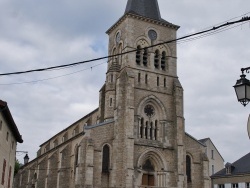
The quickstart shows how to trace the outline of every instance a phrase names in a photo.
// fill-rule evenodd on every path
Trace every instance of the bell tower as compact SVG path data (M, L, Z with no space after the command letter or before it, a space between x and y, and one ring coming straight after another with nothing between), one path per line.
M109 36L109 42L108 53L114 57L108 59L108 66L106 76L106 82L100 92L100 104L99 109L100 117L100 121L105 121L114 120L114 128L112 170L110 174L110 187L127 187L131 188L136 186L177 187L184 187L184 149L183 145L184 134L183 99L183 90L177 76L177 58L176 43L162 43L176 38L176 33L179 27L161 18L157 0L128 0L124 15L106 32ZM130 53L125 53L134 50Z

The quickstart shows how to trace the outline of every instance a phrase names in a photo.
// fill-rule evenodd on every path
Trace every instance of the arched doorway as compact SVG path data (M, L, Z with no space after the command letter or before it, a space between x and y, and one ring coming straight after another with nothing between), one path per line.
M142 181L141 185L144 186L155 186L155 179L154 174L155 170L154 167L151 162L150 159L147 159L143 166L142 167L143 172Z

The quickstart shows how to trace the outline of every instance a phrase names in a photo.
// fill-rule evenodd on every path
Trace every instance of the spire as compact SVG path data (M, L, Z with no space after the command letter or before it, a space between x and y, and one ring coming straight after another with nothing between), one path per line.
M158 2L157 0L128 0L127 5L125 12L125 14L128 13L132 13L149 18L156 20L162 21L159 9Z

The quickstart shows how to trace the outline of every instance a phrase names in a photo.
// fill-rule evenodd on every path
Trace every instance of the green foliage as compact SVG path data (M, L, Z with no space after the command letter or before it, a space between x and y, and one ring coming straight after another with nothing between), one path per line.
M19 170L22 165L16 158L15 164L14 175L15 176L17 174Z

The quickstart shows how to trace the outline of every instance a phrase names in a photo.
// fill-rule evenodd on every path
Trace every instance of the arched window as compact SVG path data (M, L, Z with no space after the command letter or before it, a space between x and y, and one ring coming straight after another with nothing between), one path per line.
M141 122L140 133L140 138L143 138L143 130L144 122L144 118L141 118Z
M102 163L102 173L109 173L110 159L110 149L108 145L105 145L103 148Z
M157 86L159 86L159 77L157 75Z
M109 106L112 107L113 106L113 102L112 98L110 98L110 102Z
M155 51L154 64L155 68L157 68L158 70L159 66L159 50L157 50Z
M112 55L116 55L116 48L114 48L112 54ZM111 58L113 58L113 62L114 61L118 58L115 56Z
M166 52L164 51L162 52L161 63L161 69L164 70L166 69Z
M187 155L186 156L186 168L187 182L191 182L192 181L191 178L191 157Z
M146 49L144 49L143 58L143 65L146 66L147 66L148 60L148 50Z
M146 73L145 78L145 84L149 83L148 82L148 75Z
M145 132L145 138L148 139L148 121L146 121Z
M158 126L158 122L159 121L155 120L155 140L157 140L157 135L158 137L157 132Z
M150 139L153 140L153 122L151 122L150 125Z
M136 62L139 66L141 63L141 46L137 46L136 57Z
M80 146L76 145L75 150L75 168L78 166L79 162L79 147Z
M119 55L118 58L119 65L120 64L122 63L122 55ZM122 52L122 44L119 45L118 53L121 54Z

